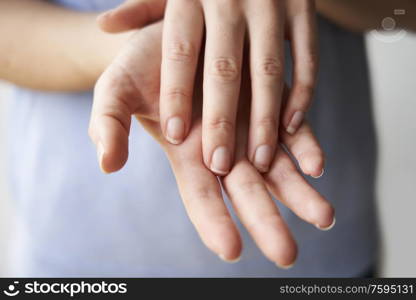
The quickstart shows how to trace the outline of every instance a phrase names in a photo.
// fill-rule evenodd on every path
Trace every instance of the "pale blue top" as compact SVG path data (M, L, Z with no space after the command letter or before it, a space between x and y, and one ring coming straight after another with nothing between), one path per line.
M282 206L282 211L299 245L299 258L293 269L286 271L277 268L262 255L243 229L244 249L242 260L236 264L225 264L215 255L205 248L186 215L168 162L159 146L135 122L132 129L129 161L122 171L112 175L102 175L97 164L95 149L87 134L87 130L92 99L92 93L48 93L17 89L10 101L9 138L7 145L9 152L9 175L12 194L18 213L18 223L13 241L13 268L11 276L277 276L355 276L365 271L373 264L377 254L377 234L374 199L374 176L376 153L364 43L362 36L346 32L325 20L319 19L321 62L320 78L315 101L309 117L328 157L325 176L312 182L335 206L337 213L337 223L332 231L322 232L300 220ZM95 11L111 8L122 1L86 0L62 0L57 2L74 9Z

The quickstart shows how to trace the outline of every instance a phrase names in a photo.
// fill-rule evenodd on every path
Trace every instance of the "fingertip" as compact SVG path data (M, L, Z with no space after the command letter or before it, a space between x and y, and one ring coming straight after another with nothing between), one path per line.
M150 23L163 18L166 1L158 1L148 0L146 1L126 1L119 6L100 15L99 15L97 20L102 30L109 33L116 33L142 27Z
M101 28L102 25L104 21L105 23L105 19L106 19L109 12L110 11L106 11L106 12L101 13L96 17L96 21Z
M301 126L303 122L305 117L305 113L302 111L296 111L293 115L289 123L286 128L287 133L291 135L294 135L298 130Z
M258 147L257 147L256 151L254 155L253 163L256 168L259 172L264 173L268 172L270 165L272 161L274 152L272 147L269 145L262 145Z
M282 269L287 269L285 270L292 268L295 264L297 259L297 255L298 251L296 243L293 241L291 244L287 244L285 250L278 253L277 254L273 260L273 261L276 265L278 267Z
M263 252L267 258L278 266L286 269L293 265L297 259L298 249L296 242L293 237L284 221L282 220L279 225L279 227L269 230L269 234L272 233L262 244L261 248Z
M322 168L321 173L318 175L315 174L317 173L311 173L311 177L315 178L313 179L318 179L322 177L323 176L325 172L324 168Z
M286 129L286 132L290 135L294 135L296 133L296 129L292 126L289 125Z
M110 33L119 33L125 31L130 30L134 28L130 16L125 13L129 10L126 10L123 6L107 11L97 16L96 21L100 29L105 32Z
M118 149L112 150L105 147L103 143L100 140L97 144L97 155L98 161L101 171L105 174L110 174L120 170L125 164L128 158L128 151L124 146Z
M97 147L97 157L99 165L100 168L103 173L107 174L110 172L107 172L107 171L103 165L104 158L105 152L103 144L100 142L98 142Z
M316 179L321 177L324 173L324 157L321 151L317 151L313 152L309 152L305 154L303 154L299 161L299 164L301 169L303 173L312 177Z
M219 258L223 261L231 264L239 262L241 259L242 253L242 247L240 238L239 237L232 240L228 240L227 242L224 241L222 246L218 247L221 249L217 252Z
M241 238L237 230L234 228L228 233L228 237L225 235L219 238L218 242L220 243L217 247L217 253L220 259L228 263L236 263L241 260L242 252L242 243Z
M100 29L105 32L110 33L116 33L117 31L114 24L114 19L113 15L115 10L114 9L102 13L97 16L96 21Z
M334 227L334 226L336 222L335 214L335 210L333 206L327 201L323 201L325 202L321 202L321 206L316 210L317 214L315 220L320 220L314 224L319 229L325 231L327 231Z
M218 255L221 260L227 263L233 264L239 262L241 259L241 255L238 256L233 258L227 257L222 254L220 254Z
M335 214L335 210L333 206L328 202L326 201L325 203L326 207L321 209L320 208L319 216L317 219L322 221L316 223L315 226L319 229L325 231L329 230L333 227L334 227L336 221Z
M216 174L220 176L224 176L228 174L231 168L231 153L228 148L229 147L223 146L218 146L214 151L211 158L210 170Z
M215 227L218 231L214 230L209 232L202 232L201 237L207 247L213 252L222 260L228 263L234 263L238 262L241 258L242 250L242 243L241 238L236 227L232 224L227 222L226 226L219 224Z
M328 231L330 230L335 226L336 222L336 218L334 217L332 222L331 224L326 226L322 226L318 224L315 226L319 229L323 231Z
M174 145L178 145L180 144L184 141L186 133L186 126L184 121L179 117L172 117L167 120L166 126L165 137L168 142Z
M287 265L282 265L279 263L275 263L277 267L283 269L287 270L292 268L295 264L296 261L293 261L293 262Z
M127 161L128 153L119 153L119 154L111 156L106 154L103 158L102 167L102 169L105 173L110 174L119 171L124 166Z

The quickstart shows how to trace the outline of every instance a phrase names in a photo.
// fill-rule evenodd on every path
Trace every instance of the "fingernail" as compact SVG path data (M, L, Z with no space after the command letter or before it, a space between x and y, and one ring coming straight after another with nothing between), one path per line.
M225 256L221 254L219 254L219 258L225 262L233 264L234 263L236 263L240 261L241 259L241 255L238 257L234 259L229 259L225 258Z
M258 147L257 147L254 158L254 164L259 170L263 172L267 172L269 168L270 163L272 159L272 147L268 145L262 145Z
M101 142L98 142L97 147L97 156L99 165L102 171L102 172L107 173L104 169L103 166L104 148Z
M166 130L166 137L169 142L173 144L179 144L183 141L185 130L185 125L182 119L178 117L173 117L168 120Z
M324 174L324 170L323 168L320 174L321 175L315 176L310 176L313 177L314 179L318 179L321 178Z
M316 224L316 227L321 230L323 231L327 231L331 229L335 226L336 222L336 218L334 216L333 221L328 227L322 227L318 224Z
M304 112L300 111L296 111L298 112L295 112L286 130L289 134L294 134L298 129L302 123L305 115Z
M231 159L230 154L226 146L220 146L222 147L217 147L212 156L211 163L211 170L216 173L222 175L224 175L228 173L230 167Z
M281 268L282 269L287 269L285 270L292 268L294 266L295 262L291 263L293 264L286 265L282 265L278 263L275 263L277 267Z

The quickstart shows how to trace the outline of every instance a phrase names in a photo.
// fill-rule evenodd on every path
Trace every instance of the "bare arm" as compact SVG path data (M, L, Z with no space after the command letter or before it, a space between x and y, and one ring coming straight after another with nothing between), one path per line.
M130 34L123 34L111 35L100 31L96 24L96 15L91 13L84 13L72 11L40 0L0 0L0 78L18 85L30 88L45 90L78 91L92 89L96 80L105 68L111 61Z
M395 9L406 9L406 14L397 18L397 26L411 30L416 30L416 1L412 0L329 0L317 0L316 2L318 11L323 15L339 25L351 30L360 32L376 28L380 28L381 22L385 17L393 16Z

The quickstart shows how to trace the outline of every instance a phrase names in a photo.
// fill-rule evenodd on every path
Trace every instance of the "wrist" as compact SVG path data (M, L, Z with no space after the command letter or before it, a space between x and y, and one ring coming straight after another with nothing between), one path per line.
M97 14L88 13L83 15L80 19L80 24L76 25L79 27L79 34L83 36L79 41L85 55L80 55L77 57L72 57L73 62L77 65L80 70L85 76L85 88L90 89L99 77L113 60L135 31L113 34L101 31L96 22ZM73 55L72 53L68 55Z

